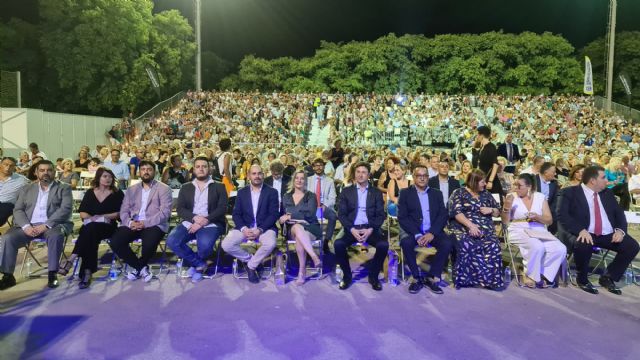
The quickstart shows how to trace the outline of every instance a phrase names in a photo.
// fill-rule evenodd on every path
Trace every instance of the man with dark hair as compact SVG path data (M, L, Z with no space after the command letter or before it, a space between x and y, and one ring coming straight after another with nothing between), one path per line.
M382 236L381 227L385 218L384 203L381 191L369 184L370 165L365 162L359 162L354 165L355 173L354 185L346 187L342 192L338 207L338 217L343 227L341 234L334 244L335 253L338 265L342 268L344 275L338 289L345 290L352 284L352 275L347 252L347 248L356 242L369 244L375 247L375 255L371 262L369 270L368 280L374 290L381 291L382 286L378 278L380 272L389 247L387 240Z
M287 191L288 185L291 179L289 176L284 176L283 173L285 167L283 165L280 161L274 160L270 165L270 169L271 175L265 178L264 181L265 184L275 189L278 193L279 209L283 210L282 209L282 195Z
M114 174L118 183L118 189L124 190L127 188L130 177L130 170L128 164L120 160L121 151L117 149L111 149L111 161L104 161L104 166L110 169Z
M428 186L439 190L442 192L444 205L447 207L448 200L450 196L456 189L460 188L460 182L453 177L454 176L449 176L449 161L445 158L439 162L438 169L438 175L428 178ZM413 169L420 167L423 165L417 165Z
M519 162L521 157L517 144L513 144L513 135L510 133L508 133L505 138L505 143L498 145L498 156L502 156L502 157L506 158L509 164L515 164Z
M413 171L414 185L400 191L398 206L398 220L402 231L400 240L406 262L411 270L414 281L409 287L409 292L414 294L420 291L423 286L427 286L431 291L437 294L444 293L438 284L445 263L453 247L453 242L444 231L448 218L448 211L444 204L442 192L434 187L427 186L428 176L427 168L422 165L416 165ZM431 263L431 267L426 277L422 278L416 261L416 246L434 246L437 250L436 255Z
M54 164L48 160L41 160L38 164L36 169L37 181L23 187L18 194L13 213L13 228L0 237L0 270L4 275L0 283L0 290L14 286L16 281L12 274L15 269L18 249L25 246L32 240L36 238L42 238L46 240L48 251L48 288L55 288L59 286L57 278L58 263L63 250L64 239L66 235L71 233L73 226L71 221L72 205L72 195L71 188L67 184L54 180Z
M252 165L249 169L248 178L249 184L238 191L233 213L234 229L230 230L222 242L222 248L229 254L238 259L247 272L249 281L253 283L259 283L260 279L257 269L264 259L272 252L276 245L277 228L275 224L279 217L277 192L269 186L264 186L262 168L258 165ZM239 245L246 240L259 241L261 245L253 256Z
M222 184L211 179L209 172L209 160L205 157L198 157L194 160L193 171L195 178L192 182L184 184L180 189L177 202L176 211L182 222L168 235L167 244L179 258L183 259L191 266L187 273L195 284L203 279L203 274L207 266L206 260L213 252L215 242L226 229L225 213L227 208L227 197L225 188ZM194 252L187 244L191 240L196 239L198 252Z
M141 277L148 283L153 277L148 268L148 262L155 253L162 238L167 231L169 226L168 222L171 214L172 198L172 191L167 185L155 180L155 163L144 159L139 165L139 169L141 182L134 185L127 189L120 211L121 224L111 238L110 245L114 253L133 269L127 275L128 279L135 280ZM141 257L139 259L128 245L136 239L141 239L142 243Z
M588 277L589 264L594 246L616 251L615 257L599 280L599 284L610 292L620 295L622 291L615 286L615 281L619 281L632 260L636 257L640 248L636 240L627 234L627 222L624 212L618 204L611 190L607 188L607 181L603 167L597 166L591 166L584 169L581 185L565 188L561 193L558 205L558 220L563 231L576 238L573 249L577 272L577 284L583 290L592 294L597 294L598 290L589 282Z
M29 144L30 153L29 154L30 159L33 159L33 157L40 157L45 160L47 160L47 157L45 153L39 150L39 147L37 143L33 142Z
M550 162L544 162L541 166L538 174L534 175L536 183L536 190L544 194L552 213L553 223L547 229L552 233L556 233L557 229L557 214L556 210L559 187L556 177L556 169L554 164Z
M15 172L17 162L15 158L9 157L4 157L0 163L0 226L3 226L11 215L20 189L29 182L27 178Z
M323 158L315 158L311 164L315 174L307 178L307 190L312 192L316 197L316 201L321 212L316 215L327 220L327 225L324 244L326 249L333 236L336 227L337 219L337 215L335 211L336 195L334 180L324 174L325 162Z

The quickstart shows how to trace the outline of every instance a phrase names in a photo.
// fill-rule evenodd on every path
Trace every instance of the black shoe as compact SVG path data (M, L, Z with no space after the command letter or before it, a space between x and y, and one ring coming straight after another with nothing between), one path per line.
M338 287L340 290L344 290L348 289L351 285L352 283L352 279L347 279L345 278L340 282Z
M15 286L17 282L14 276L10 274L5 274L1 280L0 281L0 290L4 290L9 288Z
M247 266L247 273L249 282L256 284L260 282L260 277L257 271L258 270L252 269Z
M371 285L373 290L377 291L381 291L382 290L382 286L379 280L377 279L371 279L370 277L369 281L370 285Z
M435 280L436 279L432 279L425 277L422 281L423 285L436 294L441 294L445 293L443 291Z
M56 288L60 285L59 284L57 277L57 272L55 271L49 271L48 276L48 282L47 286L52 289L55 288Z
M423 287L421 280L416 280L416 281L410 284L409 287L409 293L413 294L417 294Z
M89 273L85 273L85 274L84 278L82 278L78 285L79 289L85 289L89 287L92 281L92 275L89 271Z
M586 283L582 284L583 283L578 283L578 287L582 290L591 294L598 294L598 290L589 282L587 281Z
M621 295L622 293L620 289L616 286L614 281L608 276L606 275L602 275L599 279L599 284L610 292L617 295Z

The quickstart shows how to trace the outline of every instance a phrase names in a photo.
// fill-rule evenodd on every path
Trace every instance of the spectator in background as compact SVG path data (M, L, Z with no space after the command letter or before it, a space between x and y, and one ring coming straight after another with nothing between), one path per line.
M62 171L58 173L58 180L69 185L73 191L76 189L80 178L79 177L78 173L73 171L74 163L72 159L69 158L62 160L61 165Z
M20 174L16 173L16 159L9 157L3 157L0 163L0 226L4 225L12 214L17 197L20 190L23 186L29 183L28 179Z
M74 164L76 169L81 171L87 169L90 161L89 156L87 149L83 147L79 152L78 157L79 158L75 160Z
M111 152L111 161L104 161L104 166L110 169L114 174L118 183L118 188L122 190L127 188L130 177L130 170L128 164L120 160L120 150L114 148Z
M38 144L34 142L33 142L29 144L30 156L31 159L33 159L33 157L37 156L45 160L47 159L47 157L45 153L39 150Z

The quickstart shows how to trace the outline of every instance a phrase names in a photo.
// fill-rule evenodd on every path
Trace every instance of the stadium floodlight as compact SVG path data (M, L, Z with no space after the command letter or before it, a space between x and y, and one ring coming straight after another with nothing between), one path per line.
M194 0L195 22L196 49L196 61L195 86L197 91L202 91L202 83L201 60L201 0Z
M610 4L610 10L608 41L608 45L607 76L606 97L605 110L610 111L612 107L613 77L614 58L615 38L616 17L617 7L617 0L609 0Z

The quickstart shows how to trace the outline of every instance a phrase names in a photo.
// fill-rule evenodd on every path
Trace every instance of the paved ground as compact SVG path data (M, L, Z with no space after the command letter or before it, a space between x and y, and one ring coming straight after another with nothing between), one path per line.
M2 293L5 310L0 319L0 358L69 359L350 359L515 359L540 358L637 359L640 353L637 337L640 329L640 287L634 285L624 286L622 297L603 292L595 297L573 287L538 290L525 289L512 286L500 293L479 289L445 289L445 295L438 296L424 290L418 295L409 295L405 284L394 288L386 284L382 293L374 292L363 279L347 291L339 291L329 277L299 287L290 282L278 288L271 279L256 286L227 274L195 285L172 274L165 274L148 284L138 281L95 282L90 290L77 290L77 283L65 283L56 290L43 290L46 279L30 279Z

